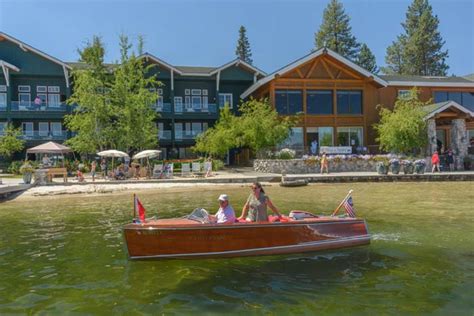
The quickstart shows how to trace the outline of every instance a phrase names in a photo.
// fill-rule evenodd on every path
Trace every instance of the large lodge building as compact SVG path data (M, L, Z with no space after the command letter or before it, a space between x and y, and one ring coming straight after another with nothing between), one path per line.
M316 139L321 146L351 146L354 152L362 149L372 153L379 152L373 125L379 121L377 104L392 108L397 98L402 97L413 87L418 87L422 101L432 100L432 105L425 107L428 124L428 138L431 150L452 148L458 157L465 157L472 149L474 138L474 79L458 77L384 76L371 73L331 50L322 48L307 55L268 75L254 66L237 59L219 67L196 67L171 65L151 54L142 55L145 61L156 65L154 74L164 84L157 92L159 96L154 108L160 115L156 122L159 129L159 144L166 157L186 158L193 154L190 149L198 135L214 124L219 115L219 108L228 103L235 112L241 99L267 97L280 115L301 115L300 124L294 128L285 146L293 147L301 152L307 152L311 142ZM64 62L36 49L5 33L0 33L0 134L8 121L21 128L28 147L48 140L65 141L72 134L65 128L63 118L72 108L64 103L72 92L70 71L81 64ZM41 106L35 105L33 101L38 95L42 101ZM234 161L235 155L231 153L230 162Z

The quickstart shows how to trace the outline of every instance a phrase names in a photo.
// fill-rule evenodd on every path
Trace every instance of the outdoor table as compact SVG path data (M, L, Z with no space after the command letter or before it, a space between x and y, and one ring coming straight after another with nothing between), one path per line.
M67 169L65 168L49 168L48 171L47 176L48 174L48 181L51 182L52 182L52 180L55 175L59 175L63 176L64 183L65 182L67 182Z

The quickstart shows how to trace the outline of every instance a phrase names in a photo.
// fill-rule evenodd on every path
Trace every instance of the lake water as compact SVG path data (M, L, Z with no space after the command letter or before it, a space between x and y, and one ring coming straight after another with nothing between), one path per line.
M132 193L85 196L22 198L0 204L0 314L17 313L61 314L65 312L84 314L171 314L207 313L212 314L246 313L271 314L305 314L416 315L425 314L474 315L474 186L472 182L447 183L425 183L327 184L296 188L267 187L266 191L277 207L285 213L292 209L304 209L329 215L350 188L354 189L354 202L358 215L366 219L373 238L370 246L350 249L297 255L204 260L128 261L121 226L130 220L132 211ZM218 194L228 193L238 214L250 190L249 185L145 191L138 194L149 214L164 217L182 216L197 206L216 211Z

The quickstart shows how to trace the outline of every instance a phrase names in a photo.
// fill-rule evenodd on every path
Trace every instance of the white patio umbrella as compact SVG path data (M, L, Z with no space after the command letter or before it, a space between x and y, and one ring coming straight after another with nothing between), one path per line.
M138 153L133 156L133 159L152 158L159 156L159 154L162 152L159 150L145 150Z
M149 160L151 158L157 157L162 152L159 150L146 150L142 151L133 156L133 159L139 159L146 158L147 160L147 164L149 169L147 172L147 173L151 173L151 170L149 166L150 165Z
M117 157L128 157L130 156L126 153L121 151L115 150L105 150L107 151L102 151L96 154L101 157L112 157L112 171L114 167L114 158Z

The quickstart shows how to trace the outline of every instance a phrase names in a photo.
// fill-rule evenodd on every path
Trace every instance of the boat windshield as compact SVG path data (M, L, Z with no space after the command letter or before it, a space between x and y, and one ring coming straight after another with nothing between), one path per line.
M206 224L211 222L209 215L209 214L205 209L201 208L195 208L190 215L186 216L186 218L192 220L197 221L201 223L205 223Z

